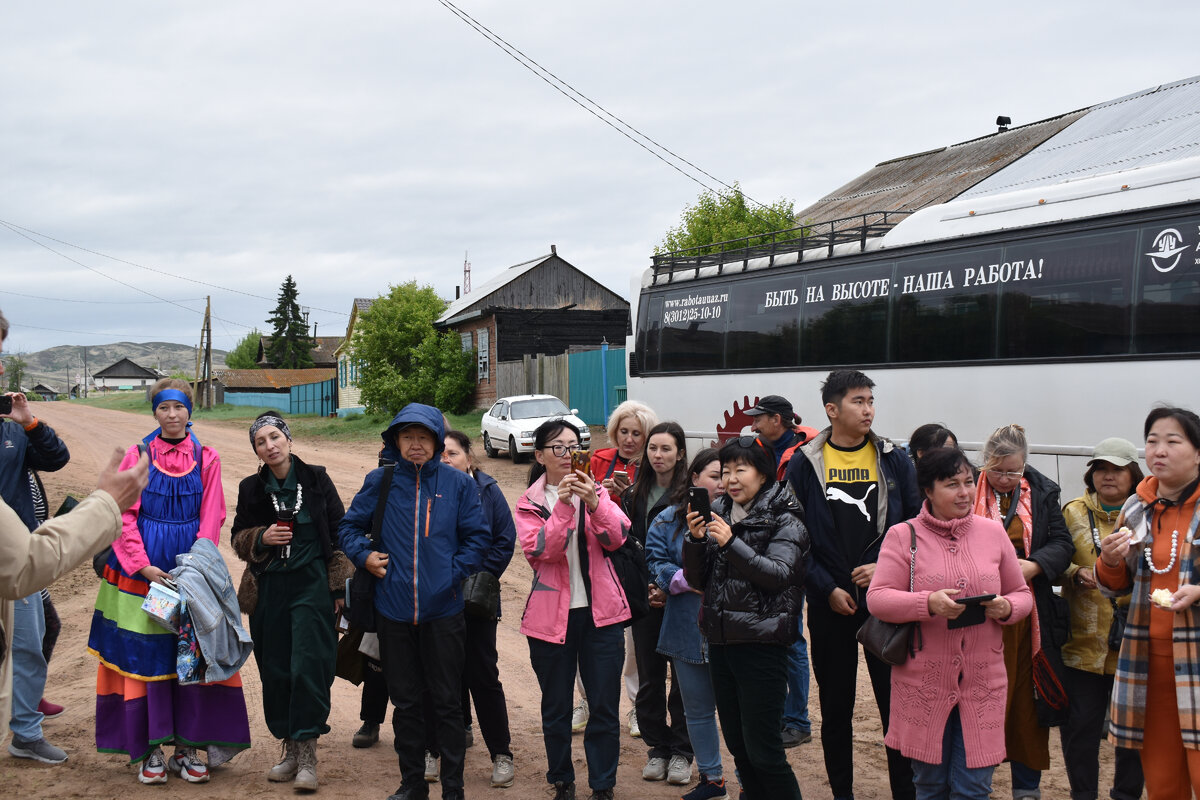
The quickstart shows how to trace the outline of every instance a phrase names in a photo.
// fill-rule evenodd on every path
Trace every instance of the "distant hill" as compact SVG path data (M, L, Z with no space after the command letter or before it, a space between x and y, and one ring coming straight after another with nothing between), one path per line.
M126 357L147 369L157 369L169 374L178 370L194 376L196 364L196 349L191 346L165 342L136 343L132 342L119 342L110 344L86 346L87 369L90 375L109 366ZM26 361L29 377L24 383L29 387L41 382L55 389L63 389L68 375L72 384L83 371L84 347L65 345L20 355ZM213 371L224 369L226 351L213 349ZM5 352L6 357L15 354Z

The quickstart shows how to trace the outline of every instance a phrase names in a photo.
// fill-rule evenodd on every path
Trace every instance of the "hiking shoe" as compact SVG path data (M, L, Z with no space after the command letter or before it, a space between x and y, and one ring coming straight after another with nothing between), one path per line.
M208 781L210 776L206 764L198 759L195 747L177 747L174 754L168 761L167 766L170 771L175 773L189 783L203 783Z
M603 789L594 791L589 795L589 800L613 800L614 794L612 789Z
M667 759L660 757L649 757L643 771L642 776L643 780L650 781L662 781L666 779L668 770L668 763Z
M782 742L784 748L791 748L812 741L812 733L793 728L785 728L782 733Z
M156 748L143 762L137 779L143 784L165 784L168 779L165 757L161 748Z
M560 781L553 784L554 793L553 800L576 800L576 792L574 782L566 782Z
M304 792L315 792L318 788L318 783L316 770L317 762L315 750L317 739L310 739L296 743L298 768L294 780L294 790Z
M25 740L19 739L14 735L9 745L8 750L13 757L32 759L45 764L60 764L66 761L68 757L67 753L61 749L51 744L43 737L33 740Z
M379 724L368 722L363 722L362 726L354 733L352 740L352 746L356 748L369 748L378 742L379 738Z
M690 791L681 796L681 800L727 800L726 786L723 778L713 781L706 776L702 774L699 783Z
M272 782L288 782L295 778L298 768L297 743L289 738L282 741L280 761L268 771L267 779Z
M571 727L572 733L579 733L585 730L590 714L587 699L581 698L577 704L573 708L571 720Z
M515 777L515 769L513 757L507 754L498 754L493 760L493 770L491 780L491 786L494 788L507 788L513 785Z
M473 726L467 725L464 729L464 748L471 748L474 744Z
M45 698L41 698L37 707L37 711L43 714L45 719L53 719L62 715L65 711L65 707L61 705L47 701Z
M636 709L630 709L628 716L629 734L634 738L641 738L642 736L637 720Z
M667 783L674 785L685 785L690 783L692 779L692 764L684 755L674 754L669 759L667 771Z
M420 787L405 786L401 785L394 794L389 796L388 800L428 800L428 789L423 785Z
M427 783L435 783L439 781L440 777L440 768L438 756L434 755L429 751L425 751L425 761L424 778Z

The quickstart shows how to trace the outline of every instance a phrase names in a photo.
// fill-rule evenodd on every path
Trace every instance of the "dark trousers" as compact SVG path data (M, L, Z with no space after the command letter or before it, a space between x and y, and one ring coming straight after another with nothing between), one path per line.
M388 699L387 683L384 677L382 664L378 661L364 656L364 674L360 710L360 720L382 726L386 718Z
M264 714L268 729L275 738L302 741L317 738L330 730L327 721L330 710L330 691L334 676L337 640L332 617L333 606L324 562L318 559L294 571L265 573L258 577L258 601L255 611L249 618L249 631L253 640L255 657L261 679Z
M709 667L719 719L726 744L734 758L736 769L746 800L778 800L782 798L801 800L801 792L783 747L781 728L784 704L787 695L788 649L785 645L759 644L709 645Z
M670 659L656 651L664 614L664 609L651 608L648 614L631 625L639 682L635 705L638 725L644 742L649 748L648 757L668 758L673 755L682 755L692 762L693 754L687 730L684 708L677 679ZM669 693L666 688L668 665L671 669L671 687ZM669 710L670 724L666 719Z
M1069 695L1069 716L1061 727L1062 752L1071 789L1071 800L1098 800L1099 765L1098 756L1105 716L1110 704L1114 676L1098 674L1067 667L1065 684ZM1141 797L1144 783L1142 766L1139 751L1118 747L1115 751L1115 774L1110 796L1113 800L1137 800Z
M822 715L821 737L826 770L834 798L853 798L853 733L852 722L856 697L859 646L855 636L869 615L860 607L856 614L847 616L835 613L824 600L809 604L810 660L817 683ZM884 733L888 731L890 707L890 666L864 652L866 662ZM911 800L915 796L911 762L897 750L886 748L892 800Z
M394 706L393 717L394 743L402 776L402 786L411 788L423 796L427 790L424 778L425 720L423 694L428 691L441 749L441 778L444 797L461 797L463 790L463 767L465 744L461 699L461 684L464 656L465 623L460 613L450 617L414 624L400 623L378 616L381 659L389 697Z
M494 620L483 620L466 616L465 654L461 698L464 725L471 725L471 703L472 697L481 733L492 759L499 754L512 755L511 749L509 722L504 691L499 677L496 641L498 622ZM426 713L427 749L434 754L441 754L432 714Z
M588 783L593 792L615 787L620 745L619 701L624 653L623 625L618 624L597 628L594 624L590 607L570 609L565 643L557 644L529 637L530 659L541 689L542 730L548 765L546 777L548 783L576 781L571 753L572 745L571 719L574 702L575 675L578 670L588 700L590 715L584 733L584 748L588 769Z

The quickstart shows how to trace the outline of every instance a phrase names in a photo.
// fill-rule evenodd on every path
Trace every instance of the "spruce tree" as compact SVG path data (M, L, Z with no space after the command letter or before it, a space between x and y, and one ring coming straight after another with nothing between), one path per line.
M290 369L311 368L313 364L312 351L317 344L308 334L308 329L297 301L298 292L295 281L289 273L282 285L277 306L267 321L272 327L272 339L267 352L267 360L276 368Z

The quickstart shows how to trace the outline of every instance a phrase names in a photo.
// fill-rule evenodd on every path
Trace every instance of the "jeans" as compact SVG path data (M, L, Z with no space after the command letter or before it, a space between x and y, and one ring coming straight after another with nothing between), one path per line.
M783 747L781 730L782 710L787 688L787 647L779 644L749 644L719 645L709 643L709 666L716 703L726 744L731 752L746 800L801 800L801 792Z
M869 615L862 607L853 615L848 616L835 613L825 601L809 605L809 632L813 639L811 653L813 674L817 682L822 715L821 736L824 759L832 794L836 798L853 797L853 720L857 689L857 674L859 650L856 634ZM864 655L885 735L890 721L890 666L866 653ZM886 748L891 796L895 800L909 800L914 797L912 772L909 759L893 748Z
M959 708L951 710L943 736L943 751L941 764L929 764L915 759L911 760L916 794L916 800L987 800L991 793L991 781L995 766L973 768L967 767Z
M804 620L803 609L804 599L802 595L798 621L799 635L796 641L790 646L788 656L788 695L784 705L783 728L797 730L806 734L811 733L811 724L808 713L808 704L810 689L810 674L807 642L804 635Z
M1033 798L1037 800L1041 798L1040 785L1041 771L1031 768L1020 762L1010 761L1010 767L1012 780L1013 798Z
M1071 788L1071 800L1097 800L1099 793L1099 774L1098 751L1103 734L1104 718L1109 706L1114 676L1094 673L1067 667L1067 685L1070 697L1069 716L1060 728L1063 758ZM1115 751L1115 774L1110 796L1114 800L1140 800L1143 789L1143 772L1139 751L1118 747Z
M672 680L670 691L666 688L668 668L672 665L671 660L656 651L664 613L662 608L651 608L645 616L633 623L632 628L639 684L635 705L638 724L644 742L649 749L649 757L669 758L674 755L681 755L691 761L693 757L684 710L677 679Z
M572 738L571 723L574 679L577 669L585 688L590 714L584 733L584 750L588 768L588 783L593 792L615 787L620 746L619 704L622 666L625 658L623 625L617 624L595 628L590 607L570 609L565 642L560 645L528 636L531 664L538 679L541 691L542 731L548 766L546 777L548 783L576 781L572 759Z
M15 737L25 741L42 739L42 723L44 715L37 710L44 693L47 676L47 666L42 647L45 623L41 593L38 592L14 602L14 622L12 634L12 709L10 728Z
M394 744L402 776L402 786L425 794L424 761L425 721L423 694L428 691L441 747L443 797L461 795L463 790L463 765L465 754L465 736L462 712L461 696L465 627L463 616L460 612L454 616L423 622L418 625L396 622L379 614L378 625L381 659L389 697L394 706L393 717Z
M720 745L720 736L716 716L716 704L708 664L696 664L675 659L673 663L682 699L690 741L700 773L714 780L721 778L723 773Z

